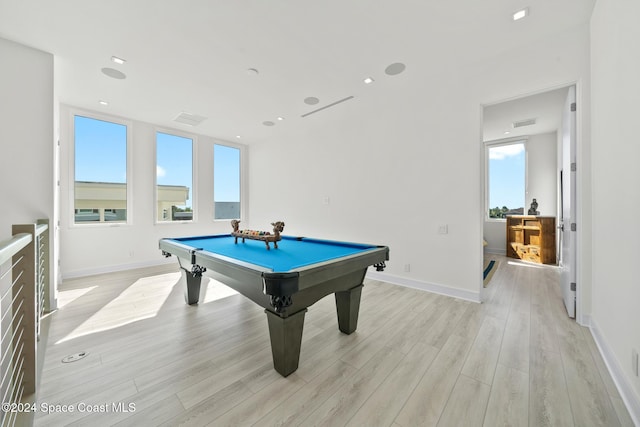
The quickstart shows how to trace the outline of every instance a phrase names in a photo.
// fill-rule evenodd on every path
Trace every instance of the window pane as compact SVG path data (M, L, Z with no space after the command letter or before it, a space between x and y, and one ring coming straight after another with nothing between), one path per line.
M193 219L193 209L190 194L192 190L193 170L193 143L193 139L157 132L157 139L157 217L157 221L184 221Z
M126 175L127 163L127 126L80 116L74 116L75 170L75 188L74 205L75 223L118 222L126 222L127 192L127 179Z
M214 145L214 219L240 219L240 150L236 148L220 145Z
M488 202L488 213L490 218L503 218L507 215L522 215L524 211L525 189L525 147L523 142L506 145L494 146L489 146L489 150L488 171L489 175Z

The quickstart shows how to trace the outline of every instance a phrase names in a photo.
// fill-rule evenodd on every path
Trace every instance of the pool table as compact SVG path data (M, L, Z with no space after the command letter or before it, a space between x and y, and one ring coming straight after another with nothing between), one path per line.
M276 249L266 250L264 242L253 240L235 243L232 234L218 235L160 239L159 246L164 256L176 256L180 266L187 304L196 304L199 299L201 277L204 272L232 288L264 308L267 316L273 360L275 370L285 377L294 372L298 367L304 319L307 308L325 296L334 293L335 297L339 330L348 335L356 330L362 286L368 267L373 266L380 272L389 258L389 247L298 237L283 236Z

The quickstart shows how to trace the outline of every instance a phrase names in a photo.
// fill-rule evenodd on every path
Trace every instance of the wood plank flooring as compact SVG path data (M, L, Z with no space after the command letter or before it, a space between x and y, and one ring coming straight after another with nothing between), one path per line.
M218 282L210 280L198 306L186 306L174 265L64 281L59 293L60 309L45 320L41 344L46 346L37 404L70 405L75 412L35 413L35 426L179 426L451 426L631 426L631 422L589 332L565 316L556 268L521 264L503 257L491 256L501 262L487 289L483 305L370 280L364 282L358 330L349 336L339 333L333 297L325 298L310 308L306 316L299 370L285 379L273 370L266 318L261 308ZM60 363L65 356L85 350L88 356L74 363Z

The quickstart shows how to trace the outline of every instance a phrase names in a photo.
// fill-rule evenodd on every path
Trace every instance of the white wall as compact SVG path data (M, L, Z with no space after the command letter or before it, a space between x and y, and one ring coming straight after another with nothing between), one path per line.
M544 134L533 135L529 138L528 149L528 188L525 207L525 215L530 206L532 199L536 198L538 205L538 210L541 216L556 216L557 208L557 132Z
M85 113L104 120L113 120L114 117L93 111L89 112L62 105L60 113L61 121L61 229L60 249L61 269L63 277L73 277L164 263L158 248L158 239L165 237L179 237L231 232L229 220L213 221L213 147L215 143L235 146L244 151L243 146L200 135L190 134L194 139L194 156L197 160L196 165L197 183L194 183L194 209L197 221L190 223L155 223L154 200L156 164L155 155L156 131L171 132L170 128L158 128L151 124L134 121L129 121L131 137L131 177L128 182L132 189L132 211L128 212L132 222L128 225L106 224L73 224L73 181L72 131L74 113ZM175 129L181 135L185 134L184 129ZM174 257L165 262L176 262Z
M592 118L593 161L592 165L593 209L593 300L592 325L609 357L610 365L618 375L618 380L628 400L634 403L630 409L635 415L635 421L640 426L640 377L633 375L631 368L631 350L635 349L640 352L640 281L637 267L640 232L637 227L640 208L640 169L638 165L640 146L635 125L640 115L638 100L640 100L640 57L637 53L640 34L637 18L640 14L640 2L633 0L598 0L592 16L591 29Z
M52 224L54 219L54 181L53 177L54 127L54 106L53 55L0 38L0 58L3 58L0 70L0 199L0 241L11 237L11 225L17 223L31 223L41 218L49 218ZM50 270L55 278L55 260L57 255L52 244L52 253ZM53 234L50 230L50 241L53 242Z
M390 247L390 260L384 279L428 289L432 288L472 299L480 297L482 259L482 156L480 105L566 85L588 78L588 30L587 26L576 28L529 46L523 46L463 69L452 70L427 64L421 68L408 64L407 71L399 79L397 96L380 99L370 96L351 101L322 113L335 115L334 123L315 126L313 116L308 117L310 128L303 134L282 132L268 144L252 146L250 179L252 219L256 225L278 219L286 220L288 233L386 244ZM449 234L437 234L438 226L448 224ZM410 272L403 271L405 264L410 264ZM331 204L322 204L327 195Z
M557 212L557 132L529 136L527 146L527 189L525 197L525 215L535 197L538 204L538 210L541 216L556 216ZM484 237L489 245L485 248L486 252L502 254L506 254L506 228L505 221L497 221L485 221L483 229Z

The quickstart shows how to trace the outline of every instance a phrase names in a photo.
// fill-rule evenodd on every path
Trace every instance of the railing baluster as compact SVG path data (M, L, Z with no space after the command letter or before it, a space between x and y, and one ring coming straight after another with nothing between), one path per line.
M37 224L14 225L12 229L13 238L0 243L0 395L3 403L15 404L27 399L33 399L37 382L37 342L40 331L40 319L48 307L49 281L49 239L48 220L39 220ZM14 425L22 422L22 414L15 412L0 412L0 425ZM4 279L11 273L11 280Z

